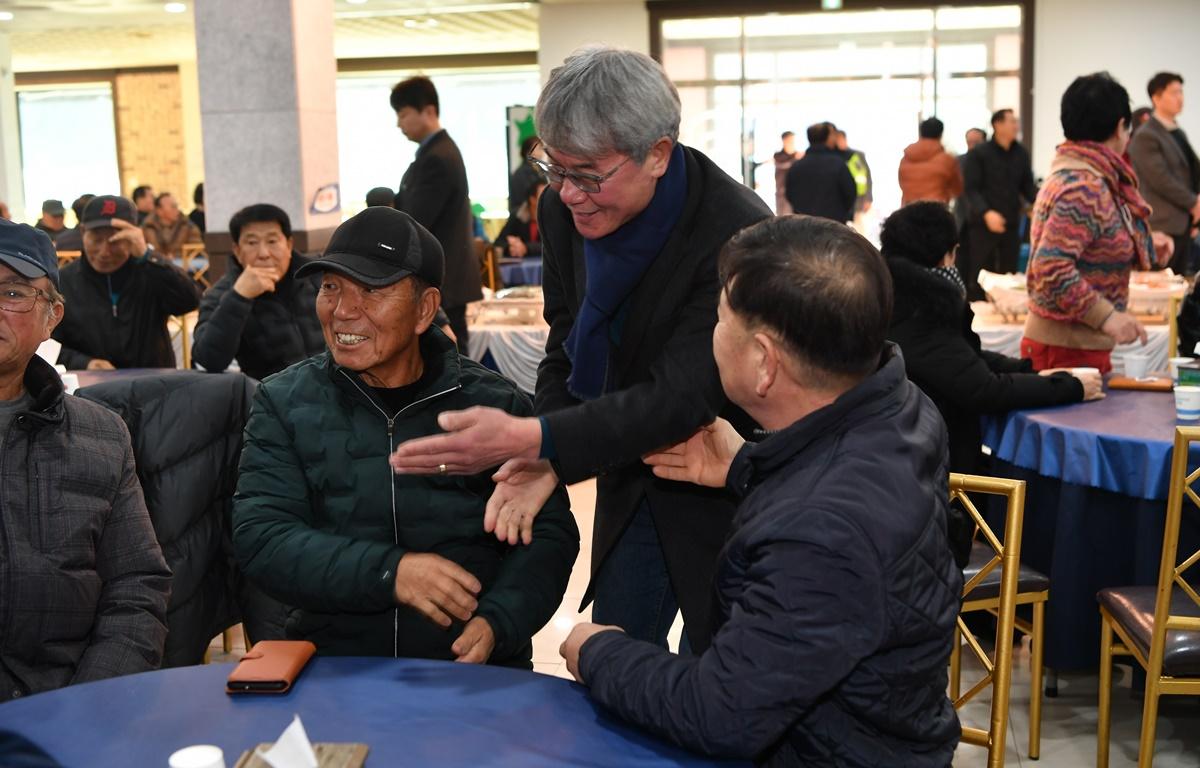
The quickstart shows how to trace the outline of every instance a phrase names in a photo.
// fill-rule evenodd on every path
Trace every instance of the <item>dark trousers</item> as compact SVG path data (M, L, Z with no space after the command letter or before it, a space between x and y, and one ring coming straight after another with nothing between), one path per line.
M468 349L468 327L465 315L466 309L466 305L456 307L442 307L449 320L450 327L457 339L457 346L461 353L465 355Z
M1174 243L1174 252L1167 266L1177 274L1185 274L1190 275L1196 271L1196 267L1191 258L1193 239L1187 234L1172 236Z
M608 554L595 577L592 619L593 623L620 626L629 636L667 648L667 636L679 608L670 581L662 549L648 503L644 497L636 513L617 543Z

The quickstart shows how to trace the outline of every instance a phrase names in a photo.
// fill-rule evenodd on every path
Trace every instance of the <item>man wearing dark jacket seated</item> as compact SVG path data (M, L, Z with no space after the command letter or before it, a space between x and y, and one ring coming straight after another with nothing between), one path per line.
M945 430L932 403L904 376L903 361L885 337L891 306L891 288L882 259L870 243L845 226L817 218L786 216L756 224L734 237L721 255L719 320L713 333L713 349L725 394L767 430L761 443L743 443L728 423L719 420L687 440L645 459L658 477L726 489L742 499L717 567L715 637L701 656L677 656L608 625L578 624L561 648L569 670L602 704L641 726L692 749L779 766L948 766L961 730L945 690L962 579L946 541L947 487Z
M56 253L48 237L29 226L0 220L0 437L0 610L4 614L0 638L0 702L69 685L157 669L162 661L171 578L147 511L126 426L114 412L81 398L64 396L63 384L54 369L35 353L64 315Z
M935 402L948 428L951 472L976 473L981 472L981 419L982 414L1071 403L1103 397L1099 372L1042 371L1042 375L1035 374L1030 360L1013 358L981 349L980 337L971 329L974 316L966 297L964 281L955 267L957 232L954 218L945 205L930 201L913 203L892 214L884 223L881 232L882 252L892 276L895 306L887 337L900 346L908 376Z
M316 278L297 279L294 274L309 261L294 250L290 217L281 209L271 204L257 204L246 207L234 214L229 223L234 259L225 275L204 294L194 335L192 356L196 363L208 371L217 372L225 370L235 357L242 372L258 380L324 350L324 338L315 310L317 289Z
M258 388L247 427L233 516L235 551L249 579L272 597L294 607L286 628L289 637L311 640L322 654L400 656L531 667L531 639L561 603L579 544L579 535L561 483L538 514L531 542L509 546L483 530L485 505L494 488L490 470L466 476L449 475L445 465L433 476L394 476L388 461L392 448L405 439L437 432L440 412L484 405L528 417L533 405L512 383L463 356L440 330L432 327L445 266L439 242L405 212L373 206L339 226L323 255L297 272L296 278L320 274L316 309L329 350L268 379Z

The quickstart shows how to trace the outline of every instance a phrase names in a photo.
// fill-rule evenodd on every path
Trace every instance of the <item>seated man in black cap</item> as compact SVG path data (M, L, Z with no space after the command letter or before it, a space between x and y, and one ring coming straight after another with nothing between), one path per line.
M101 195L87 203L82 218L84 255L62 269L62 291L67 301L66 315L52 336L63 345L57 361L71 370L124 368L177 367L166 323L171 315L181 315L196 309L199 303L199 286L185 273L147 247L142 231L134 223L136 212L128 198Z
M34 227L43 232L54 242L66 230L64 218L65 214L65 209L61 200L49 199L42 203L42 215Z
M437 432L440 412L487 404L524 417L533 413L530 401L514 384L459 354L453 344L433 323L445 266L439 242L408 215L390 208L371 207L340 225L322 257L305 265L295 275L320 274L316 309L329 350L265 380L258 389L246 431L233 517L235 549L248 578L270 595L294 607L287 626L288 637L312 640L323 654L402 656L531 667L531 639L559 607L578 548L578 532L561 484L536 518L531 544L508 547L483 530L484 509L494 487L489 472L459 476L451 466L432 476L394 476L387 460L394 446L407 439Z
M156 669L161 662L166 634L165 618L171 579L144 502L126 426L116 414L88 400L66 396L59 375L35 353L64 315L56 253L48 237L29 226L0 220L0 433L5 439L0 455L0 601L4 614L3 640L0 644L0 702L77 683Z

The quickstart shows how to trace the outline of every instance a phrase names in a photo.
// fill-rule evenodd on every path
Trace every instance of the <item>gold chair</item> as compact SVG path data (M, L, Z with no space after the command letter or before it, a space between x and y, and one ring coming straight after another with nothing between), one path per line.
M1030 689L1028 754L1031 759L1039 759L1044 668L1044 645L1045 607L1049 594L1049 578L1022 563L1019 568L1016 605L1031 605L1032 619L1014 616L1015 629L1030 638L1031 650L1030 668L1031 672ZM964 598L961 613L984 611L998 617L1000 605L1001 572L993 568L977 585L968 598ZM988 544L975 540L972 547L969 564L964 568L964 580L970 582L996 555ZM960 695L960 670L952 665L950 688L951 699Z
M57 254L58 265L60 269L72 262L78 259L82 256L82 252L77 250L59 250Z
M198 283L206 290L211 287L211 283L206 276L209 269L208 263L196 269L193 265L196 258L206 255L204 243L186 243L181 246L181 259L184 271L188 273Z
M1172 358L1180 355L1178 348L1178 316L1183 297L1170 296L1167 310L1168 334L1167 358ZM1193 350L1188 350L1183 356L1192 356Z
M963 620L962 615L958 617L950 663L950 677L953 682L961 678L961 645L964 641L986 671L986 675L963 694L951 693L955 708L960 709L990 684L992 691L990 722L987 730L962 725L962 742L984 747L988 750L988 768L1001 768L1004 764L1012 665L1012 639L1017 601L1025 490L1024 481L950 473L950 502L960 502L976 525L977 533L993 554L974 575L966 579L963 590L964 611L974 602L974 591L999 567L999 587L996 599L997 630L994 653L990 658ZM994 534L968 494L998 495L1006 498L1007 504L1003 544Z
M480 266L483 285L487 286L493 293L503 287L499 274L499 270L495 250L491 244L476 237L473 242Z
M1163 695L1200 695L1200 594L1197 590L1197 580L1188 581L1183 574L1200 561L1200 549L1180 562L1178 551L1179 535L1186 496L1189 515L1200 513L1200 498L1191 487L1200 477L1200 467L1188 473L1189 450L1193 443L1200 442L1200 427L1178 427L1176 431L1159 574L1156 586L1106 588L1098 593L1102 621L1099 695L1097 767L1108 767L1111 722L1112 664L1113 656L1132 656L1145 671L1145 690L1138 758L1138 768L1150 768L1153 762L1159 697Z
M169 316L167 323L169 336L172 342L179 337L181 346L181 367L186 370L191 369L191 338L198 320L198 309L183 315Z

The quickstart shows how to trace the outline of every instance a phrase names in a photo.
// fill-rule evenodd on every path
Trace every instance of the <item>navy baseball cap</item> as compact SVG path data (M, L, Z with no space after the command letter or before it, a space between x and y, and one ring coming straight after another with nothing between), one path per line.
M49 278L57 290L60 285L57 255L53 244L47 235L31 226L0 219L0 261L24 277L33 279L44 276Z
M322 256L302 266L296 273L297 277L328 270L339 272L368 286L381 287L393 284L410 275L415 275L434 287L442 286L444 271L444 252L438 240L426 229L404 212L388 207L377 206L367 208L341 224L334 232Z

